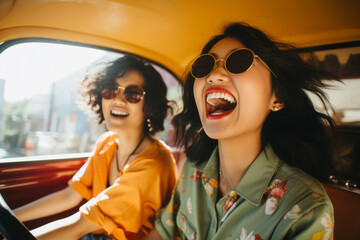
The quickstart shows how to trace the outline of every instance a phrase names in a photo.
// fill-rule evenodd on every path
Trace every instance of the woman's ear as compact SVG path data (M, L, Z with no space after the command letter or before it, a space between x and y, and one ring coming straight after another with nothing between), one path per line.
M274 91L273 91L270 103L269 109L274 112L278 111L284 108L285 106L285 105L281 100L281 98L279 98L276 90Z
M285 105L283 105L285 104L277 100L276 100L274 101L273 102L271 107L271 111L275 112L280 110L284 108Z

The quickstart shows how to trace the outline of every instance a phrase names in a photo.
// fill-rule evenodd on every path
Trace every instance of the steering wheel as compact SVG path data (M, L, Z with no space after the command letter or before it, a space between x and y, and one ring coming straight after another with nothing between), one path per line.
M0 192L0 239L2 239L1 234L8 240L17 240L21 239L28 240L36 240L36 239L30 232L27 228L15 215L9 207L5 201Z

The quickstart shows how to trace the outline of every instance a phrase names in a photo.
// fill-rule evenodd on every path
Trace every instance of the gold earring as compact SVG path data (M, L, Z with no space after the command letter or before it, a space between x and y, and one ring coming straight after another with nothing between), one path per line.
M148 131L151 132L153 131L153 127L152 127L150 118L147 118L146 121L147 121Z

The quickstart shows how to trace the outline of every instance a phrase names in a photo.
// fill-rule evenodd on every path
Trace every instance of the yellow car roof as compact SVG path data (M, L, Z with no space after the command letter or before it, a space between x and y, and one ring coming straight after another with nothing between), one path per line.
M100 46L136 54L158 63L169 69L176 75L180 77L191 60L198 55L202 47L214 34L218 34L226 23L237 21L244 21L263 30L279 40L289 42L301 47L356 41L360 41L360 1L356 0L270 0L226 0L222 1L214 0L0 0L0 42L14 39L31 37L50 38Z

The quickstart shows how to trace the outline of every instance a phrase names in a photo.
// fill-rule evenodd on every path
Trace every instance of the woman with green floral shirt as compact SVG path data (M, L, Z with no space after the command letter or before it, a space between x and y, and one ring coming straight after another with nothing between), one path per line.
M156 230L149 235L147 239L239 239L243 240L262 239L333 239L334 216L332 204L322 185L316 179L322 180L326 179L329 164L332 160L330 131L334 124L330 117L315 110L313 105L306 92L312 93L319 97L325 104L327 100L321 88L328 86L321 79L334 79L330 74L316 69L302 60L293 46L273 41L261 31L244 23L236 23L227 27L223 34L213 37L204 47L201 55L193 62L184 87L184 110L174 119L179 145L184 146L187 157L183 170L170 202L158 217L156 223Z

